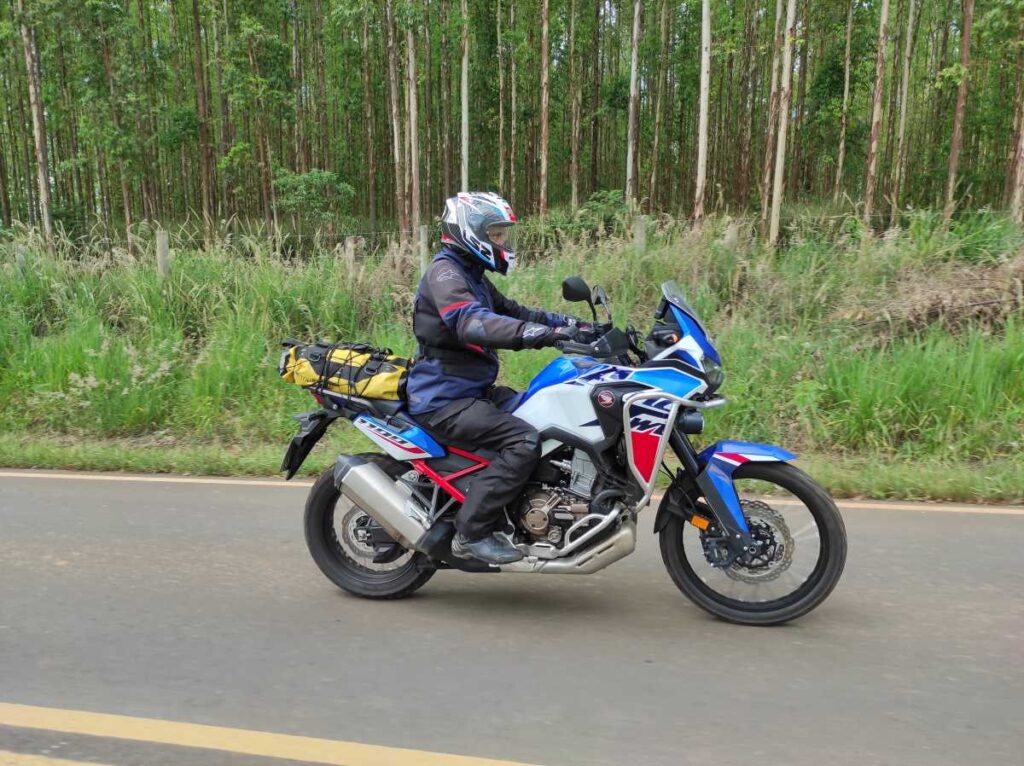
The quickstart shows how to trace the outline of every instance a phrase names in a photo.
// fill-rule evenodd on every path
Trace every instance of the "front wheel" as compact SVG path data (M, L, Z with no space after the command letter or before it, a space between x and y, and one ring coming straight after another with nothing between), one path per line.
M373 562L375 551L364 529L373 523L369 515L343 495L335 485L333 469L328 469L316 482L307 500L305 516L305 533L308 549L320 569L335 585L352 594L370 599L397 599L410 595L424 585L437 570L421 552L405 551L388 563ZM385 455L366 454L359 457L377 463L393 479L398 480L406 470L405 465Z
M699 607L730 622L753 625L779 624L804 615L820 604L836 586L844 567L848 543L844 523L830 495L801 470L787 463L747 463L739 467L732 476L755 544L759 546L758 554L736 561L726 567L711 565L716 559L711 548L717 544L714 524L704 531L674 514L659 534L663 561L677 587ZM697 500L698 511L705 505Z

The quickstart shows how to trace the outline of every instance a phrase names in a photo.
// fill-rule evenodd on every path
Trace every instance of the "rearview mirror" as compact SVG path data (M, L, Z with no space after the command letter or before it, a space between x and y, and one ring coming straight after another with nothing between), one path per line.
M585 301L590 303L591 299L591 292L589 287L585 281L579 276L573 276L565 279L562 284L562 290L563 298L570 302L578 302Z

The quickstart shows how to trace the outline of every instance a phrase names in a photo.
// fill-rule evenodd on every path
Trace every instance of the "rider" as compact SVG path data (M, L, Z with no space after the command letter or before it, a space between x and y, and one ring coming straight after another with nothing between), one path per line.
M423 275L415 296L413 326L419 347L407 384L408 410L425 429L441 442L470 449L483 449L495 454L488 466L475 475L456 518L452 554L503 565L523 558L507 537L494 532L503 525L503 507L518 496L540 458L540 436L531 425L511 414L520 396L510 388L494 386L499 366L496 349L541 348L591 332L594 328L570 316L526 308L503 296L486 277L486 270L506 275L516 264L512 229L517 220L508 202L493 193L461 193L447 200L441 222L441 249Z

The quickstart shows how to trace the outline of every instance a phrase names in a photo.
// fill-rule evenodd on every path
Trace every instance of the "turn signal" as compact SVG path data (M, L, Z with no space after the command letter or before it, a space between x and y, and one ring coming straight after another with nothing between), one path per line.
M694 526L702 531L707 529L710 523L708 519L695 514L693 514L690 519L690 523Z

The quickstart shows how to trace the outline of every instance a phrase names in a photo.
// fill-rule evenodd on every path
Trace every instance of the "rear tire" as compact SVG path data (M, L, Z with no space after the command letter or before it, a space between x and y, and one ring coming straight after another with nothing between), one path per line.
M305 535L308 548L319 569L338 587L356 596L373 599L395 599L407 597L424 585L437 570L423 554L415 552L404 562L392 568L372 569L356 558L339 540L337 528L343 519L334 519L340 502L349 503L335 486L333 467L322 474L312 488L307 500L305 512ZM407 469L406 465L385 455L370 453L358 456L369 462L375 462L392 478L397 480ZM359 507L350 504L346 517Z
M847 550L847 541L844 523L830 495L807 474L787 463L762 463L750 462L739 467L733 475L735 479L753 479L777 485L800 500L816 524L820 548L816 564L807 579L792 593L771 601L749 602L727 597L713 589L695 570L692 562L688 560L682 535L688 523L674 513L660 534L660 544L663 561L673 581L686 596L703 609L725 620L740 624L766 626L784 623L806 614L820 604L834 589L843 571ZM695 562L703 567L706 562Z

